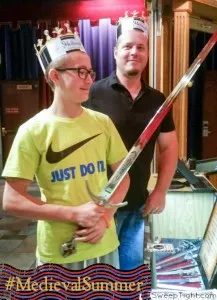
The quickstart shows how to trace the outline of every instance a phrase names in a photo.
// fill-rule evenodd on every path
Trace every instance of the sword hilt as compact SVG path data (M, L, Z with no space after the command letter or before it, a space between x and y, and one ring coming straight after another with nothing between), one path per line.
M92 193L92 192L87 181L85 181L87 190L90 197L97 205L107 208L112 208L116 207L119 208L127 205L128 204L127 202L117 203L118 204L112 203L108 203L109 199L107 199L101 196L98 196ZM61 245L61 250L62 256L66 257L76 252L76 247L75 236L73 236L72 239ZM107 224L108 220L107 222L105 218L106 226Z
M85 181L87 190L90 197L97 205L102 206L106 208L114 208L114 207L118 208L126 206L129 203L125 201L126 202L116 203L109 203L109 199L103 198L105 197L95 195L91 190L87 180Z

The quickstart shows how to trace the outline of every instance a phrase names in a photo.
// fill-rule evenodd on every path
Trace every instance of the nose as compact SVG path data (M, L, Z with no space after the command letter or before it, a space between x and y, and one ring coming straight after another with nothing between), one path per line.
M89 73L86 79L86 82L91 83L93 82L93 80L91 76L90 75Z
M136 46L135 46L131 48L130 54L135 55L138 53L138 50Z

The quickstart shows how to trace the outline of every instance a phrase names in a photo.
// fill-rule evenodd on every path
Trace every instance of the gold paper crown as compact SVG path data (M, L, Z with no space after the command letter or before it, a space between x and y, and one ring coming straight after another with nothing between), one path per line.
M135 11L131 12L132 16L128 16L128 11L126 11L124 17L120 17L118 21L117 32L117 37L118 39L120 35L125 32L132 29L137 29L142 31L148 38L149 26L149 19L145 14L145 12L142 12L139 17L139 12Z
M34 45L38 59L44 73L51 62L60 57L70 52L75 50L79 50L83 52L86 52L79 37L76 27L73 33L71 29L70 30L70 25L67 23L63 25L66 27L66 33L62 35L63 28L55 27L53 33L57 35L54 39L49 35L49 31L47 30L44 31L44 35L46 36L46 42L43 46L43 39L39 39L37 45ZM39 48L39 52L38 50L37 48Z

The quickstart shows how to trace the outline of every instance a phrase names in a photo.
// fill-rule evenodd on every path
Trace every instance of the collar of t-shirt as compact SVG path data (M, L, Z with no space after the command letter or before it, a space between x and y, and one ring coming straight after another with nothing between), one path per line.
M115 89L121 89L125 95L127 97L134 102L137 101L145 94L149 91L149 86L142 80L141 79L142 86L140 91L135 99L133 100L131 94L130 93L126 88L124 85L122 85L117 76L115 72L116 71L112 72L110 76L109 77L109 86L113 87Z

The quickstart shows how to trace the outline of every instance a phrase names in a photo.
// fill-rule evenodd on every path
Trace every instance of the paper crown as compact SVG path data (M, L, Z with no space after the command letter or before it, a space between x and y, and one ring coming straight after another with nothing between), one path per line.
M54 39L49 35L49 31L47 30L44 31L44 35L46 36L46 42L43 46L43 39L39 39L37 45L34 45L38 59L44 73L51 62L64 55L70 52L75 50L79 50L83 52L86 52L79 37L78 33L76 29L75 28L73 33L72 30L71 30L68 23L64 24L66 28L66 33L62 35L63 28L55 27L55 30L52 32L57 35ZM39 48L39 52L38 50L37 48Z
M140 16L139 17L139 12L135 11L131 12L132 16L128 16L128 11L126 11L124 17L120 17L118 21L117 32L117 39L118 39L120 35L132 29L137 29L142 31L148 38L149 26L149 20L147 16L145 16L145 12L142 12Z

